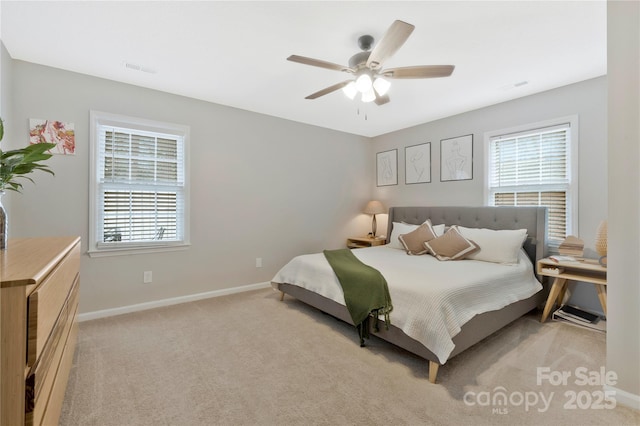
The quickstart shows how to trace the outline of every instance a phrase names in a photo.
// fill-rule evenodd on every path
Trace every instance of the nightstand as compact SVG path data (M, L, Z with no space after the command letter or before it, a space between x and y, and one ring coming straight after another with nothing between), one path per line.
M355 248L360 248L376 246L383 245L385 244L385 238L381 238L377 237L376 238L366 237L352 237L347 239L347 247L352 249Z
M564 297L569 280L586 282L594 284L596 288L601 306L605 315L607 314L606 299L607 269L596 263L592 263L585 261L557 262L548 258L537 261L537 272L539 276L555 277L547 299L542 315L541 322L545 322L549 315L554 304L556 303L560 306Z

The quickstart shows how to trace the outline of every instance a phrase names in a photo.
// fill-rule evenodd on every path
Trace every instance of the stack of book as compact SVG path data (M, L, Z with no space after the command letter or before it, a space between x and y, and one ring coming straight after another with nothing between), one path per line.
M580 326L604 332L606 332L606 321L601 316L570 305L564 305L553 313L552 319L558 321L566 322L571 324Z
M558 249L560 255L570 256L578 258L582 258L584 250L584 241L578 237L572 236L567 236L563 242L560 245Z

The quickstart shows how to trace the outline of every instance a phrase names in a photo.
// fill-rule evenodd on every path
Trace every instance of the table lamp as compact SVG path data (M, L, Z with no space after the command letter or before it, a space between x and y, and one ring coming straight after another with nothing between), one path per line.
M381 202L373 200L375 201L369 201L364 210L364 213L373 215L372 222L372 235L375 239L377 226L376 219L376 214L381 214L387 212Z

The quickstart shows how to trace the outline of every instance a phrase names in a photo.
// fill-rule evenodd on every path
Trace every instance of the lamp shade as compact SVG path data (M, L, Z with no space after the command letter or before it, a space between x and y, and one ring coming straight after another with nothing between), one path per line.
M366 103L374 101L376 98L375 92L374 92L373 88L372 88L367 91L363 93L361 98L362 102Z
M368 202L363 212L366 214L373 214L371 215L387 213L384 207L381 202L373 200L373 201Z
M388 91L391 85L389 81L381 77L379 77L374 80L373 86L378 94L383 97Z
M348 84L342 89L344 94L350 99L353 100L358 92L356 86L355 81L354 83L353 81Z
M356 79L355 84L357 90L362 93L369 91L372 87L372 81L371 77L367 74L363 73Z

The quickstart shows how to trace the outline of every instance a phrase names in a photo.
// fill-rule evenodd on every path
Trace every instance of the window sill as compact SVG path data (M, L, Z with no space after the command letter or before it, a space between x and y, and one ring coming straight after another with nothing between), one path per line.
M161 246L157 247L136 247L101 249L88 250L87 252L90 257L101 257L124 256L140 254L150 254L164 252L180 251L187 250L190 246L190 244L186 243L185 244Z

